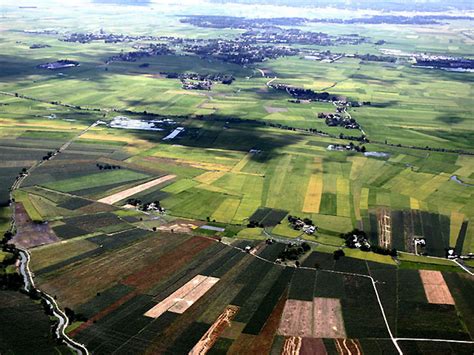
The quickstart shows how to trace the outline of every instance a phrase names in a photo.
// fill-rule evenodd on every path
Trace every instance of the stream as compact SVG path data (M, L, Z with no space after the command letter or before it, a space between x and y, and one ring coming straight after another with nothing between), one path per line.
M53 297L35 288L33 277L29 268L30 257L29 252L18 247L17 249L20 255L19 263L20 261L19 269L24 281L24 291L29 292L36 290L39 295L49 306L54 316L58 319L58 323L55 327L55 334L57 338L63 340L66 345L80 355L88 355L89 353L85 346L74 341L65 334L65 330L69 324L69 320L65 313L60 309Z
M454 181L459 184L465 186L471 187L474 186L473 184L470 184L466 183L459 179L457 175L452 175L450 178L450 180Z

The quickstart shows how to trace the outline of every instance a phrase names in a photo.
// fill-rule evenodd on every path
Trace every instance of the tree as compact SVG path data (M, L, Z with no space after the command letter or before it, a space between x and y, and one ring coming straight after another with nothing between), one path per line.
M311 249L310 245L306 242L303 242L301 245L302 248L304 252L306 252L310 250Z
M339 260L339 258L345 256L345 254L343 250L341 249L337 249L339 250L334 251L333 256L334 256L334 260Z

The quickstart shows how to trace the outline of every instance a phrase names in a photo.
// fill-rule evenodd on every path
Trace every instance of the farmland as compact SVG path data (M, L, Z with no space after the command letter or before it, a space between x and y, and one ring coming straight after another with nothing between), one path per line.
M21 269L14 263L19 249L27 250L36 287L54 299L70 320L65 334L96 354L186 353L273 354L390 354L473 353L474 346L473 261L468 259L474 251L474 131L472 112L472 72L419 68L413 65L420 54L472 58L472 19L451 17L438 24L373 24L309 21L324 16L348 19L366 12L265 5L225 4L221 1L125 6L90 2L86 7L49 0L36 7L2 6L0 53L0 231L4 237L0 256L1 320L12 325L0 337L0 353L69 353L71 349L54 339L50 322L36 293L5 290ZM232 27L228 24L257 16L255 8L272 19L287 11L289 18L268 20L271 26ZM44 63L69 63L78 65L45 70ZM353 120L352 125L334 124L327 116ZM214 15L225 16L226 27L214 27ZM309 32L331 42L307 43ZM36 327L23 325L28 316ZM25 341L11 341L20 332ZM200 27L201 14L210 15ZM279 35L297 39L278 41Z

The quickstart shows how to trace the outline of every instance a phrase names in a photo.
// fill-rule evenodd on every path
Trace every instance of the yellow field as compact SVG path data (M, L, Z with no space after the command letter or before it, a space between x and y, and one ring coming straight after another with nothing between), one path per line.
M226 223L230 223L232 220L238 208L240 203L240 199L230 198L226 198L220 205L211 217L211 219L215 219L216 221Z
M237 234L238 239L239 238L246 239L259 240L263 240L267 238L262 232L263 228L246 228L242 230Z
M410 197L410 208L413 210L420 210L420 201L412 197Z
M251 158L253 156L249 153L248 153L232 168L231 172L240 172L245 166Z
M338 177L337 180L337 216L350 217L350 207L349 192L350 194L349 180L344 178Z
M319 213L320 209L321 197L322 199L323 183L322 174L313 174L310 178L308 184L302 211L308 213Z
M360 209L363 210L368 210L369 188L362 188L361 192L360 201Z
M359 187L353 186L352 191L352 197L353 195L352 204L354 209L354 213L356 218L356 220L360 221L362 219L360 211L360 204L361 192L361 188Z
M454 172L454 175L458 175L462 177L468 177L472 174L474 173L474 157L465 155L459 155L459 157L458 157L455 165L460 166L461 166L459 169Z
M204 184L211 184L216 181L220 178L225 175L225 172L221 171L208 171L194 178L197 181Z
M244 193L243 197L234 217L233 223L242 223L246 217L247 218L254 213L257 208L262 205L262 199L263 187L264 179L255 177L248 176L245 180L242 189Z
M450 245L452 246L456 245L456 243L462 224L464 220L465 216L463 213L459 213L459 212L454 211L451 213L450 220Z
M435 176L420 187L418 189L418 195L417 195L420 200L424 200L432 193L436 190L444 183L449 180L449 176L448 175L443 173L444 174L437 175Z
M195 188L224 194L236 196L240 196L239 194L233 191L219 187L219 186L210 185L206 184L202 184L195 186Z
M44 130L50 129L55 129L59 130L63 129L65 130L78 129L85 129L86 125L78 123L69 122L54 120L26 120L20 121L13 119L4 118L0 118L0 126L5 126L9 128L18 128L25 129L32 128Z
M207 170L212 171L219 171L226 172L230 171L230 167L222 164L218 164L202 162L198 162L190 160L181 159L177 159L175 160L179 163L183 163L199 169Z
M356 180L361 172L363 167L367 160L367 158L363 157L351 157L347 159L351 161L352 161L350 176L350 180Z

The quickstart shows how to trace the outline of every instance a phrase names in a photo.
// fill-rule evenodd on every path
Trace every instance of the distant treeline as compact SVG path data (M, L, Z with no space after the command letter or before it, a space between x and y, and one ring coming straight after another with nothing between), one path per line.
M278 28L278 26L300 26L309 23L324 23L347 24L382 24L423 25L440 24L444 21L449 20L473 20L474 18L470 16L429 15L421 16L412 16L378 15L372 16L346 19L336 18L316 18L312 19L299 17L258 18L251 18L227 16L198 16L188 16L182 19L181 22L188 23L198 27L217 28L256 29L254 28Z
M348 9L369 9L391 11L443 11L455 9L462 10L472 10L474 7L472 0L459 0L455 1L435 0L420 1L406 0L398 0L388 1L372 0L356 1L352 2L345 0L320 0L316 1L312 0L210 0L211 2L218 3L260 4L269 5L318 8L321 7L332 7Z
M141 6L147 6L152 3L151 2L150 0L94 0L91 2L101 4L109 4L122 5Z

